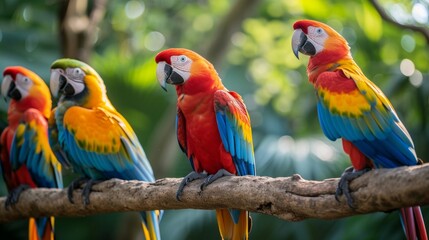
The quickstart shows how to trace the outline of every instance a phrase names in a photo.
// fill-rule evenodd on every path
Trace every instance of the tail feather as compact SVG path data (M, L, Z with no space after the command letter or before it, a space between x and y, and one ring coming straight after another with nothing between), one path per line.
M428 239L425 225L422 214L421 213L420 207L408 207L406 208L402 208L401 211L401 220L404 230L405 233L408 240L416 240L418 235L420 240L426 240Z
M420 207L413 207L414 217L415 215L416 222L418 229L419 235L421 240L428 240L427 232L426 229L424 220L421 211Z
M235 224L230 212L228 209L216 209L217 220L220 232L222 239L227 240L247 240L249 231L249 215L247 211L240 211L240 212L237 224Z
M54 234L54 217L50 217L48 218L40 218L34 219L36 218L30 218L29 221L29 240L53 240L55 239Z
M157 211L153 211L141 212L142 220L142 227L145 240L159 240L161 239L159 226L160 216L160 210L155 210Z

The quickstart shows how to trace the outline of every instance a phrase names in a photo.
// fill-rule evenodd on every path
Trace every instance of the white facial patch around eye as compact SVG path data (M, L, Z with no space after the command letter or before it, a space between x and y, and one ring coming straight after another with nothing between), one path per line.
M19 73L16 76L16 88L20 91L24 98L27 94L28 95L29 90L33 85L34 84L32 80L28 77Z
M84 78L86 75L81 68L66 68L66 75L68 84L70 84L74 89L74 95L81 93L85 88L84 79Z
M328 35L324 29L319 27L309 26L307 30L308 31L307 33L308 41L312 43L316 51L316 54L320 52L324 49L324 46L325 42L329 36Z
M171 59L172 66L177 69L185 72L189 72L191 70L192 60L186 56L184 55L180 55L178 56L172 56Z
M69 79L75 81L79 81L83 82L83 78L85 77L85 74L82 69L78 68L67 68L66 70L66 74Z
M317 27L309 26L308 29L308 34L307 34L309 38L313 40L313 41L319 45L323 46L324 44L324 43L328 37L328 36L325 30L319 27Z

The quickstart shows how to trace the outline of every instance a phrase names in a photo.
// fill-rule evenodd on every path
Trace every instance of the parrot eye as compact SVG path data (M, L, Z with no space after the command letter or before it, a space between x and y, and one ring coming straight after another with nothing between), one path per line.
M192 60L185 55L181 55L177 56L177 55L175 56L171 56L171 63L173 67L177 70L183 71L185 72L189 72L192 64Z
M322 34L323 32L324 31L320 28L317 28L316 33L318 34Z
M182 55L178 57L178 61L182 63L186 62L188 58L186 56Z
M31 79L28 77L21 74L17 74L16 79L16 81L17 87L23 90L27 90L31 87L33 83Z
M30 84L31 82L31 81L28 77L24 76L20 75L22 76L18 76L17 80L18 84L23 85L21 86L26 86Z
M79 68L75 68L73 71L73 75L76 77L84 76L83 75L83 71Z
M67 69L66 71L70 78L76 80L82 80L85 75L85 74L81 68L70 68L72 69Z

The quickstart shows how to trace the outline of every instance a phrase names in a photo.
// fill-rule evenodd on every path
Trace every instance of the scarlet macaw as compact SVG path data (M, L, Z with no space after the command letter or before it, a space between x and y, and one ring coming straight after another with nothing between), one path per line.
M61 170L61 166L50 147L48 136L48 119L50 115L52 103L49 89L45 82L35 73L23 67L17 66L12 66L5 69L3 73L3 79L1 87L1 93L6 99L10 99L10 104L8 110L8 125L2 133L0 142L1 146L0 154L1 158L1 168L9 193L6 200L6 207L17 203L21 192L29 188L35 188L39 187L50 188L63 188ZM29 223L29 239L54 239L54 217L46 217L42 218L30 218Z
M109 100L106 92L106 88L102 79L95 70L85 63L72 59L60 59L51 64L51 72L50 87L54 97L59 97L58 104L50 121L53 125L52 136L58 136L52 142L59 144L67 160L76 172L84 176L86 183L82 193L85 204L89 204L89 197L92 185L97 182L114 178L126 180L138 180L151 182L155 181L152 169L141 145L132 128L123 116L117 112ZM160 231L159 226L160 210L141 212L143 230L145 239L160 239ZM75 181L69 187L69 199L73 203L73 189L82 181Z
M249 116L241 96L235 92L226 89L212 64L195 52L185 49L176 48L162 51L155 58L157 65L157 78L164 91L166 83L175 85L177 94L177 115L176 120L177 136L180 147L190 161L193 171L185 177L177 193L177 199L179 200L184 187L188 182L201 178L205 178L202 189L220 177L227 175L255 175L255 163L252 136ZM250 224L248 212L230 209L216 209L217 219L222 239L248 239Z
M344 150L350 157L353 168L345 171L341 178L337 192L337 196L344 193L350 206L354 206L353 200L350 195L347 182L361 175L372 168L390 168L415 165L419 162L416 156L412 139L405 127L398 117L393 107L381 90L364 75L362 71L352 58L347 41L333 29L325 24L316 21L306 20L299 20L293 25L294 31L292 41L293 52L298 58L298 51L310 57L307 70L309 80L314 86L318 100L317 107L320 124L325 135L333 141L341 137ZM417 234L423 239L428 239L420 207L401 208L401 217L407 239L416 239Z

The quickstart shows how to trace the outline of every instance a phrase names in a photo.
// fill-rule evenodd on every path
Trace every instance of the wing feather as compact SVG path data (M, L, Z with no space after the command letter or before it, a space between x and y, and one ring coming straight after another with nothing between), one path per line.
M119 178L127 180L141 180L153 182L154 178L152 169L140 144L137 137L128 123L120 114L115 111L110 111L102 108L90 109L75 106L68 109L64 116L64 124L60 131L60 139L65 139L61 143L63 148L67 154L74 168L88 176L97 179L102 179Z
M233 158L238 175L255 175L255 162L253 148L253 143L250 123L250 119L244 104L240 96L236 93L222 90L215 91L214 100L214 106L217 124L221 139L226 151L230 153Z
M404 165L415 165L417 161L412 140L390 103L380 90L363 75L357 71L351 72L333 71L335 72L325 72L319 75L316 84L316 90L319 100L317 105L319 118L323 131L328 138L332 140L339 138L343 138L353 143L368 157L373 160L376 166L387 167L394 167ZM344 86L347 85L347 90L342 91L341 88L335 87L340 85ZM338 82L338 84L332 84L332 82Z
M61 172L61 167L50 147L48 136L48 126L47 121L41 113L34 109L28 109L24 114L22 120L18 126L12 141L10 159L12 168L16 170L25 165L29 171L34 181L39 187L58 188L62 188L63 184Z

